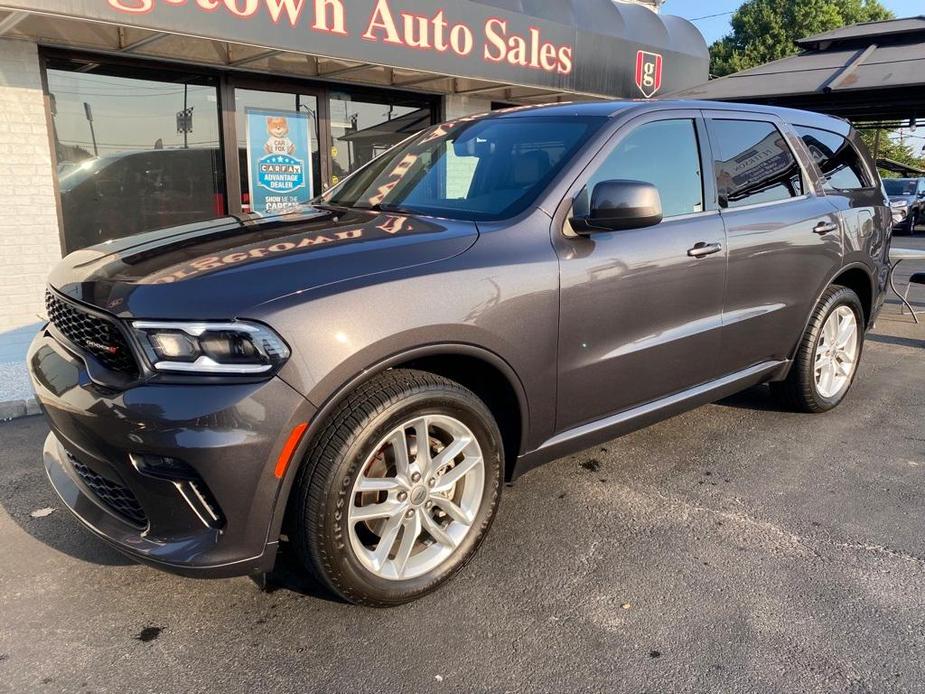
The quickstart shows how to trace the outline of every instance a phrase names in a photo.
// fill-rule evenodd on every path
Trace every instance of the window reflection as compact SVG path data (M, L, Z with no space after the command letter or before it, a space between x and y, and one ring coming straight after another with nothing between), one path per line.
M158 228L204 220L225 214L223 168L220 147L217 90L211 78L158 72L158 79L148 79L149 72L63 60L51 62L47 71L66 246L70 250Z
M868 177L859 155L852 145L843 136L827 131L808 127L796 126L796 130L807 146L825 178L825 188L832 190L851 190L869 187Z
M333 144L332 155L332 186L342 179L391 147L432 124L432 111L429 101L422 99L355 98L346 93L332 93L330 101L330 115Z
M760 121L714 120L713 127L719 146L720 157L715 166L720 203L724 206L731 208L786 199L803 195L803 183L798 163L784 137L774 124Z

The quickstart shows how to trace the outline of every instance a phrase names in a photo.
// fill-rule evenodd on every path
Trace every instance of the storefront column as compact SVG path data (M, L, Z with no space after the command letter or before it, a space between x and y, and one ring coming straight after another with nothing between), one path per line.
M27 346L39 325L38 315L44 312L44 289L49 271L61 256L61 250L49 133L37 45L31 42L5 39L0 41L0 194L4 203L0 219L0 324L0 367L23 360Z
M475 96L453 95L447 95L444 99L444 115L446 120L451 120L465 116L470 115L489 112L491 109L491 99Z

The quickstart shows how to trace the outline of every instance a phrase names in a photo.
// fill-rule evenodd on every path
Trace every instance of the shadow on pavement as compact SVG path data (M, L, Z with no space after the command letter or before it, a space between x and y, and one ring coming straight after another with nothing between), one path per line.
M919 339L899 336L869 333L865 340L880 343L901 346L919 348L925 348L925 339Z
M770 412L784 412L788 413L793 411L780 405L772 394L768 385L758 385L716 402L717 405L733 408Z
M54 492L46 476L42 461L42 444L48 430L43 417L31 417L0 424L0 438L5 455L4 465L0 469L0 504L12 521L27 534L52 549L85 562L107 566L129 566L136 562L121 554L81 526ZM34 518L30 515L34 510L52 508L56 511L45 517Z
M260 588L269 594L281 589L292 591L301 595L341 604L345 604L344 600L330 591L327 587L315 580L302 565L288 542L281 542L274 568L265 578L262 584L258 581Z

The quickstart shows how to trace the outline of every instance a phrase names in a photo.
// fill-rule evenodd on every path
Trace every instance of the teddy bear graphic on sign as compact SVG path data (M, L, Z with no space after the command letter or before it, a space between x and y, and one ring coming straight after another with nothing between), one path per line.
M291 155L295 153L296 147L294 143L288 137L289 129L288 120L284 117L272 117L267 117L267 130L269 137L265 145L264 149L267 154L286 154Z

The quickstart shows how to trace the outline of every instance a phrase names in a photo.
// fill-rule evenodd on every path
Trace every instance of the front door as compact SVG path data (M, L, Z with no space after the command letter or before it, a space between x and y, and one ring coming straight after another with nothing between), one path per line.
M719 356L726 262L723 225L715 207L712 182L705 183L701 144L705 142L705 132L697 111L649 114L623 127L577 181L571 193L579 206L597 182L620 179L650 182L659 189L665 219L658 226L577 236L555 230L553 236L561 264L557 430L562 431L684 390L719 376ZM700 254L705 245L711 253Z

